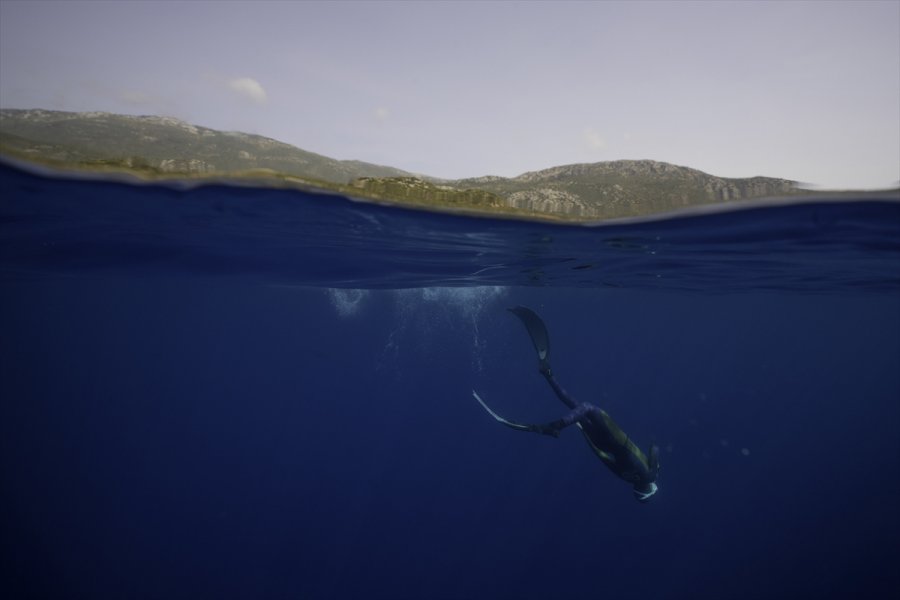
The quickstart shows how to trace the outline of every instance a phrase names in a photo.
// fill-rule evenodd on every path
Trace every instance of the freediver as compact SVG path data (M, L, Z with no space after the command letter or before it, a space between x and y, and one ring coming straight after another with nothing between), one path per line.
M581 430L590 447L607 467L620 478L632 484L635 498L641 502L647 502L657 491L656 481L659 469L658 446L651 445L648 457L631 441L625 433L609 416L605 411L591 404L575 402L557 381L551 369L549 336L546 326L536 313L524 306L507 309L519 318L527 329L538 355L540 372L550 385L556 395L571 411L560 419L541 425L522 424L507 420L492 410L473 389L473 396L493 418L512 429L543 434L558 437L561 430L574 424Z

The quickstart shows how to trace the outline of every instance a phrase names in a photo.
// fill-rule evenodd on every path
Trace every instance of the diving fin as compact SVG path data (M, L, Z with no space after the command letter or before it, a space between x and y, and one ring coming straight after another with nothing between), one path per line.
M550 372L550 348L549 335L546 326L540 317L533 311L527 307L519 306L507 309L517 316L525 326L529 334L539 358L541 372Z
M477 392L473 390L473 396L486 411L497 421L513 429L524 431L536 431L533 427L529 425L512 422L504 418L492 410L482 399L477 393Z

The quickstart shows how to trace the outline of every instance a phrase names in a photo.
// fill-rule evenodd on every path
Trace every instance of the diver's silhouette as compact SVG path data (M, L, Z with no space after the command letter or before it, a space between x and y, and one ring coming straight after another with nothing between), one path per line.
M473 389L473 395L485 410L499 422L513 429L544 434L558 437L561 430L574 424L582 431L589 445L605 465L619 477L632 484L635 498L646 503L657 491L656 481L659 469L658 446L650 446L649 458L633 443L619 426L601 409L588 403L576 403L558 383L551 370L549 336L545 325L538 315L528 308L519 306L509 310L523 322L537 351L539 362L539 371L546 379L557 396L571 411L560 419L543 425L530 425L509 421L492 410Z

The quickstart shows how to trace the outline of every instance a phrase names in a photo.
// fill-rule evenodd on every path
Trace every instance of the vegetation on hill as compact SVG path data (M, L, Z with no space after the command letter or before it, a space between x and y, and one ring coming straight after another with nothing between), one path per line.
M21 156L33 156L62 163L83 164L95 161L123 164L139 159L142 168L155 169L162 173L221 174L263 168L290 175L344 184L358 177L390 177L411 175L402 170L356 161L341 161L303 150L266 137L236 132L223 132L192 125L173 118L149 116L131 116L102 113L74 113L38 110L0 110L0 149Z
M463 207L473 207L489 209L501 209L507 206L503 198L496 194L478 189L460 189L443 185L439 185L414 177L374 178L370 177L357 178L351 185L355 188L364 192L369 196L387 200L394 200L422 204L440 205Z
M416 177L399 169L356 161L342 161L315 154L269 138L236 132L221 132L165 117L116 115L105 113L74 113L39 110L0 110L0 153L57 167L109 171L124 171L146 178L252 178L254 182L330 190L349 195L418 206L574 220L592 220L649 215L694 206L756 198L803 194L792 181L762 177L739 179L719 178L693 169L650 160L631 160L559 166L510 178L492 176L446 181Z

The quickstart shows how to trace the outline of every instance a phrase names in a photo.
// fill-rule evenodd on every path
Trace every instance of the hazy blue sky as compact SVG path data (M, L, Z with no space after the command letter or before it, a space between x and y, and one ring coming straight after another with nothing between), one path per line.
M575 2L327 2L65 2L0 0L0 107L170 115L211 128L259 133L335 158L358 159L448 178L493 174L510 176L560 164L646 157L693 167L721 176L773 175L833 187L875 187L900 181L900 1L852 2Z

